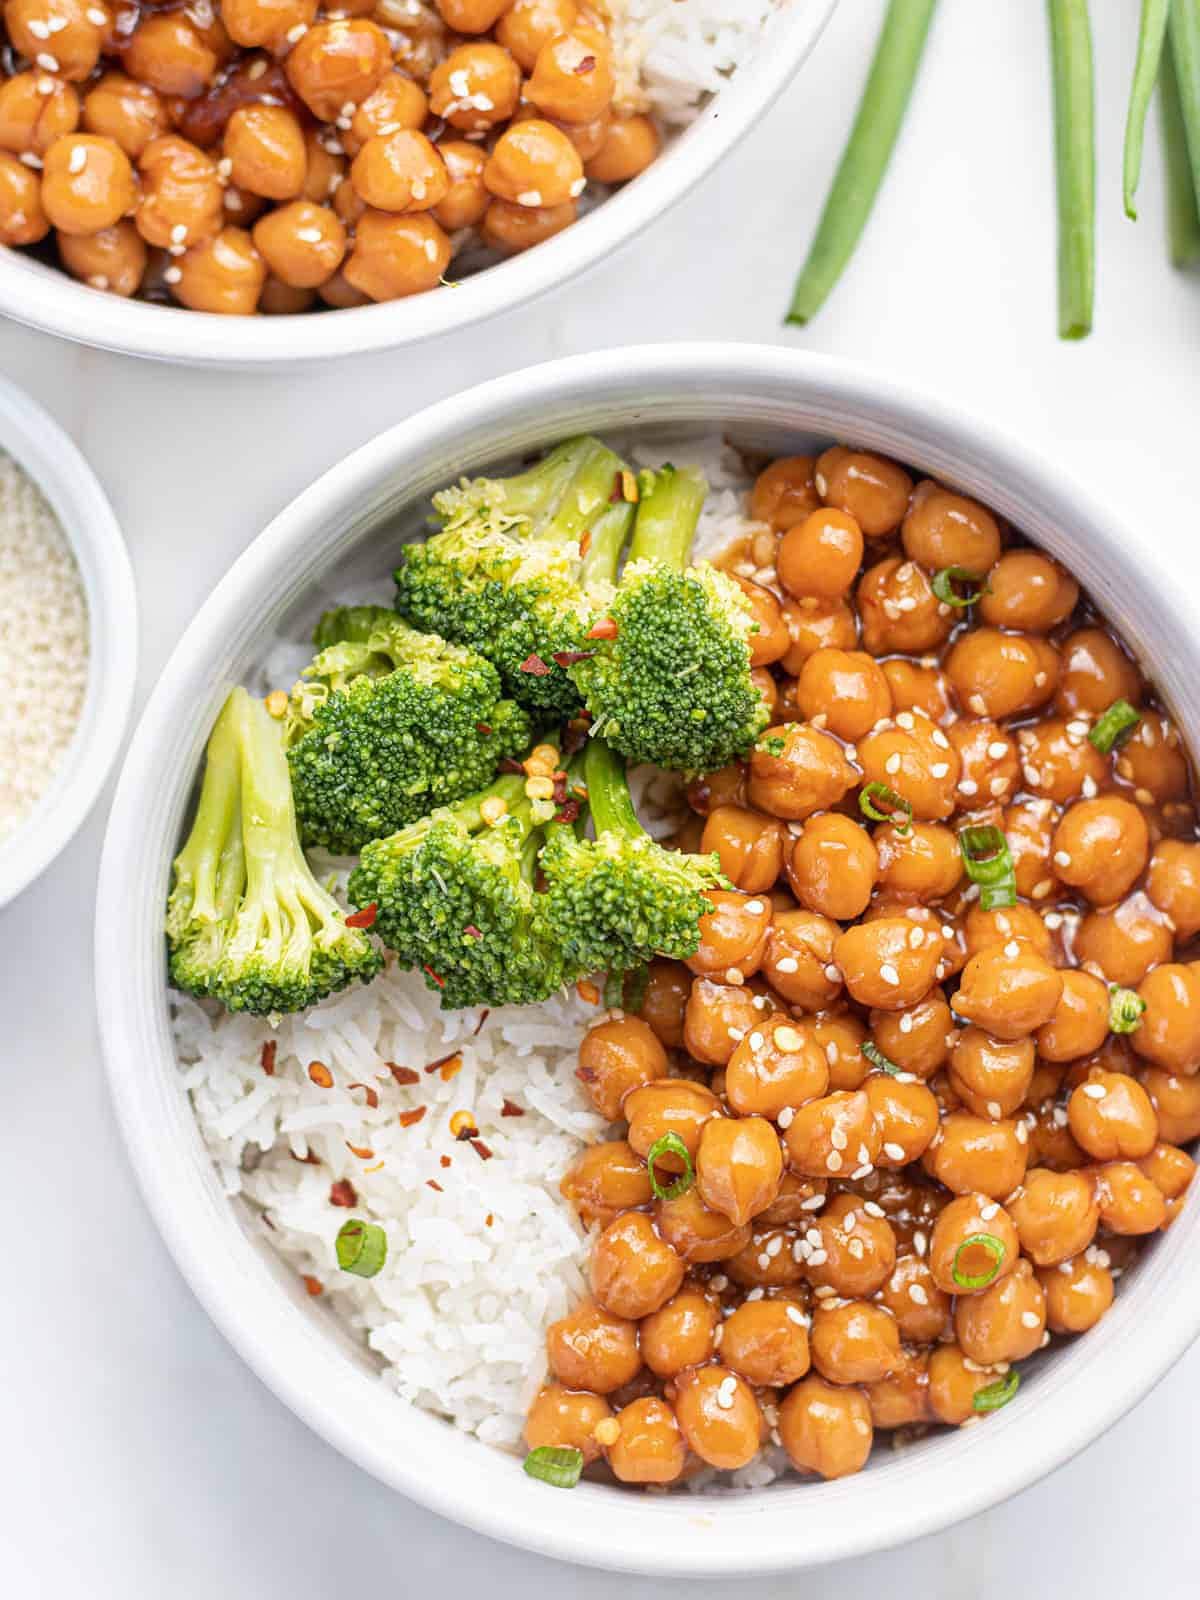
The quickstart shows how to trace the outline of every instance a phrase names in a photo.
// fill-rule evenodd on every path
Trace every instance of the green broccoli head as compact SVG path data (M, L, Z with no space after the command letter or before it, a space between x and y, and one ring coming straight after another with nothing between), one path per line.
M358 905L376 904L375 930L405 965L421 970L446 1009L477 1005L525 1004L545 999L566 981L561 952L536 915L535 868L542 832L533 804L524 797L524 779L516 776L499 779L488 791L366 846L349 885L350 898Z
M265 1015L302 1010L355 981L370 981L383 965L379 952L362 928L349 926L335 899L316 882L301 849L290 787L283 726L241 688L230 694L210 737L201 794L191 834L176 860L166 919L171 980L183 991L219 1000L227 1009Z
M533 731L525 711L502 697L497 670L476 652L412 630L385 608L354 607L326 614L315 635L324 646L293 690L288 708L288 757L298 818L305 843L348 854L443 805L479 790L490 780L500 760L528 746Z

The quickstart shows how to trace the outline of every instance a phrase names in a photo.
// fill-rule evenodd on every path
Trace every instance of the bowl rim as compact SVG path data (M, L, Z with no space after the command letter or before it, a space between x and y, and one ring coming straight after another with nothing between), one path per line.
M39 488L55 515L78 566L88 609L88 678L78 724L51 782L28 816L0 846L0 909L28 887L66 846L88 814L117 759L132 706L138 647L136 588L129 556L111 505L86 459L58 423L19 386L0 378L0 446Z
M1181 1258L1200 1230L1200 1211L1193 1203L1149 1253L1096 1336L1049 1359L1036 1384L981 1428L966 1428L896 1455L857 1477L720 1499L630 1496L583 1483L565 1504L523 1478L510 1460L412 1407L379 1405L379 1381L348 1361L330 1361L329 1331L264 1258L219 1190L171 1057L148 1083L144 1071L166 1039L151 1013L164 1012L159 908L167 864L149 859L150 840L164 824L147 822L145 796L166 788L155 758L189 703L198 752L203 709L196 690L213 679L213 640L252 614L285 563L341 549L358 536L350 508L379 509L381 485L446 446L475 441L510 415L534 418L542 438L579 422L570 406L619 404L639 419L693 425L697 394L711 394L712 417L746 398L801 407L821 420L812 430L903 453L977 491L1053 552L1066 553L1108 614L1120 620L1122 597L1137 592L1157 685L1200 728L1200 689L1193 689L1195 651L1178 583L1149 542L1137 546L1106 503L1070 480L1048 455L979 420L952 401L852 363L780 348L727 344L637 346L572 357L494 379L404 420L331 469L274 519L217 586L176 647L135 733L112 812L100 872L96 981L104 1056L120 1124L150 1210L185 1276L214 1320L264 1382L318 1433L377 1477L433 1510L509 1543L582 1564L660 1575L711 1576L794 1570L901 1544L985 1509L1030 1485L1098 1437L1155 1384L1200 1331L1200 1280ZM152 879L159 898L128 893ZM1158 1295L1154 1318L1140 1315L1150 1293ZM919 1458L921 1494L910 1493Z
M652 167L565 231L533 249L464 280L452 293L430 293L381 304L317 315L224 317L118 298L98 291L18 251L0 248L0 314L73 341L139 357L207 367L276 368L393 349L462 329L524 304L601 263L684 197L741 139L774 102L814 48L839 0L783 0L779 14L770 21L771 49L760 48Z

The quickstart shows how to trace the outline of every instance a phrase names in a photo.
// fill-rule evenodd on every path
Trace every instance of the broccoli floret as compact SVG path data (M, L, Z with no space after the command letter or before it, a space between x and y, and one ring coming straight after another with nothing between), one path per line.
M668 466L639 476L640 496L630 553L609 613L609 638L594 628L588 656L570 669L599 732L628 760L696 774L721 768L749 749L768 721L768 708L751 675L749 638L756 626L745 598L735 582L706 562L685 565L708 486L698 471Z
M366 846L350 880L349 895L356 905L377 905L375 929L406 965L423 971L428 987L439 992L443 1008L531 1003L548 997L567 980L560 949L537 914L536 865L544 825L555 813L554 803L529 801L523 776L503 776L483 792Z
M477 652L413 630L386 608L352 607L326 613L313 636L322 648L291 693L287 718L288 760L303 843L348 854L443 805L479 790L491 779L500 760L526 748L533 732L525 710L502 697L498 671Z
M546 882L542 913L561 944L568 963L581 971L624 972L661 955L685 961L695 954L700 942L699 920L710 908L705 891L728 886L716 855L694 855L668 850L653 840L639 823L629 792L624 763L600 737L590 739L582 765L588 804L595 827L595 842L579 838L574 830L562 826L550 832L540 863Z
M166 919L171 979L181 990L218 999L227 1009L265 1015L302 1010L356 980L368 982L382 967L381 955L363 930L348 925L334 898L317 884L300 847L281 723L240 687L230 694L210 737L200 800L190 836L176 860Z
M609 599L607 588L632 521L632 509L619 494L623 462L596 438L584 437L564 442L524 474L512 478L467 480L433 496L440 529L424 542L408 546L396 574L396 609L412 623L479 650L499 668L506 694L540 714L562 719L578 710L579 696L560 659L579 651L593 622Z

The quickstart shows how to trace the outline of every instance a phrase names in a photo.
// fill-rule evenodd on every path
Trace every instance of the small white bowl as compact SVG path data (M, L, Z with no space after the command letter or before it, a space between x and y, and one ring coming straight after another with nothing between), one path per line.
M838 0L784 0L754 55L649 169L564 232L533 249L468 278L456 288L362 308L291 316L228 317L127 300L91 288L22 251L0 248L0 313L61 337L133 355L191 365L241 368L295 365L409 345L472 324L516 306L563 283L610 256L677 202L730 150L769 107L806 60ZM631 256L624 269L634 275L639 267Z
M872 372L798 352L732 345L680 344L602 352L530 369L471 390L404 421L325 474L270 525L226 575L177 646L138 728L115 801L102 865L96 987L107 1066L120 1121L150 1207L186 1278L235 1346L285 1403L348 1456L419 1503L488 1534L566 1560L651 1574L722 1575L805 1567L897 1544L971 1515L1031 1484L1096 1438L1150 1388L1200 1331L1200 1197L1194 1197L1123 1282L1115 1306L1093 1332L1043 1357L1011 1404L982 1424L927 1439L902 1452L878 1451L866 1472L831 1484L782 1479L763 1493L650 1496L585 1482L567 1496L525 1478L516 1461L387 1395L367 1357L313 1301L222 1190L180 1080L169 1031L162 923L167 881L211 716L230 683L241 680L320 598L391 569L399 536L437 485L578 431L639 429L653 438L714 426L747 446L778 454L837 438L891 454L978 496L1069 566L1133 644L1184 728L1200 729L1200 656L1188 588L1155 560L1149 541L1116 522L1103 498L1069 481L1056 461L974 419L958 404Z
M54 777L28 817L0 845L0 908L30 884L68 843L88 813L115 762L128 720L134 687L137 641L137 610L133 574L121 533L104 491L79 450L53 419L19 387L0 379L0 445L38 486L58 519L78 565L86 595L89 645L88 681L78 726Z

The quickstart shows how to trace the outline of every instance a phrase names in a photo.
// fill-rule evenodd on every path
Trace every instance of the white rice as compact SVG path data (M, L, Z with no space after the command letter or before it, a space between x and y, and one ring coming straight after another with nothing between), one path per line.
M209 1009L183 996L173 996L175 1033L183 1078L227 1194L241 1196L265 1216L273 1248L321 1291L314 1307L328 1307L376 1354L385 1382L401 1399L438 1413L492 1445L517 1448L526 1408L545 1376L544 1331L585 1293L588 1239L557 1184L581 1149L608 1133L574 1077L580 1039L601 1012L572 991L539 1006L495 1010L444 1013L419 976L389 968L374 983L331 998L313 1011L269 1023ZM696 544L707 551L744 531L745 480L737 458L716 436L628 448L639 461L700 465L713 487ZM388 1260L378 1275L368 1280L338 1270L333 1241L351 1214L377 1222L388 1234ZM678 822L678 780L648 767L630 775L643 822L660 836ZM299 641L271 648L266 683L287 684L309 652ZM490 1159L450 1133L450 1118L457 1110L471 1111ZM330 1204L331 1184L349 1179L358 1201L351 1209ZM424 1068L457 1051L463 1065L449 1081ZM398 1086L388 1064L418 1071L417 1084ZM309 1076L314 1060L329 1070L331 1088ZM424 1106L422 1120L405 1128L399 1117ZM272 1075L263 1069L263 1046L275 1046ZM758 1480L766 1468L764 1458L746 1470ZM504 1116L506 1100L525 1114Z
M692 120L710 95L719 92L735 69L751 57L778 5L778 0L601 0L609 21L617 83L616 103L624 110L653 112L669 127L678 127Z

